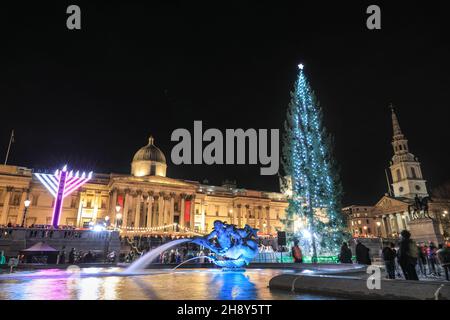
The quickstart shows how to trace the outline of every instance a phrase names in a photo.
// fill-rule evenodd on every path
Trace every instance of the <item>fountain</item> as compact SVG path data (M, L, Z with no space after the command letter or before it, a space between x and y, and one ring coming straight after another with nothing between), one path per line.
M275 276L286 274L304 277L306 275L319 276L327 280L326 275L347 272L361 272L360 267L352 265L338 265L279 266L270 264L243 269L257 254L257 240L256 231L247 225L241 228L219 221L214 221L214 229L209 235L192 239L178 239L162 245L146 254L133 263L125 271L118 268L87 268L71 267L67 270L54 269L31 271L21 271L16 273L0 275L0 290L3 298L14 299L116 299L176 299L182 300L197 299L201 300L210 299L290 299L299 297L288 292L278 291L271 291L267 285ZM186 243L194 243L209 249L211 254L189 258L171 269L146 271L146 267L165 251ZM201 258L207 259L223 269L207 268L191 268L183 270L176 270L182 265ZM322 298L319 296L307 296L302 298ZM47 291L49 287L58 289Z
M183 243L190 242L200 245L210 250L214 255L205 257L224 270L239 271L243 271L242 267L249 264L256 254L258 250L257 239L257 229L254 229L247 225L243 228L238 228L234 225L217 220L214 223L214 229L209 235L202 237L197 237L193 239L178 239L162 245L146 254L130 265L125 271L125 273L135 273L144 269L163 252ZM188 260L193 260L201 257L196 257Z
M178 239L162 245L150 251L140 258L131 264L124 272L127 273L135 273L139 271L144 269L162 253L167 250L171 249L173 247L180 245L180 244L192 241L191 239Z

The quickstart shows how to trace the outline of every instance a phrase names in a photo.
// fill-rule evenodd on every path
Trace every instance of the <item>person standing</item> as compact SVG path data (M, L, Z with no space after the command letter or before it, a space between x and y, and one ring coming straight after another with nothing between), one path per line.
M351 250L346 242L344 242L341 247L340 253L339 256L339 262L341 263L345 263L352 264L352 254Z
M371 261L369 251L370 253L370 249L363 245L360 240L357 240L357 244L355 249L356 257L356 261L358 264L371 265Z
M384 247L382 251L382 256L384 261L387 274L389 279L395 279L395 261L396 255L395 244L391 242L388 246Z
M59 256L59 260L58 263L61 264L65 264L65 248L67 247L63 246Z
M76 249L72 248L69 253L69 262L70 264L74 264L75 260L75 250Z
M406 280L419 280L415 268L417 263L418 255L418 250L416 245L410 237L411 237L410 231L404 230L400 233L401 237L400 246L398 254L399 262L400 266L402 270Z
M440 276L440 273L437 264L437 259L436 255L437 249L434 243L432 242L430 242L430 244L428 248L428 258L430 274L432 274L435 276Z
M0 254L0 265L6 264L6 259L4 253L4 251L1 251Z
M426 276L427 255L427 250L424 245L423 243L419 245L418 250L418 262L420 271L423 276Z
M437 256L440 263L444 270L447 282L448 281L450 281L449 279L450 259L450 242L447 242L446 245L441 247L441 244L439 249L437 252Z
M296 240L294 240L294 245L292 248L292 255L294 259L294 263L303 263L302 251L301 250L298 244L299 244L299 242L296 238Z

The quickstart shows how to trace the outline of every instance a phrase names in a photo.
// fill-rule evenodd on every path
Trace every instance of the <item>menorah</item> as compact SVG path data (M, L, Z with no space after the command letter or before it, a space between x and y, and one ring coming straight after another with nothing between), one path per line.
M63 202L64 198L65 198L92 178L92 171L87 176L85 172L83 172L80 177L80 174L78 170L74 175L73 171L67 172L67 166L64 166L62 170L58 170L53 174L34 173L35 175L46 188L55 199L54 204L52 220L52 226L56 228L59 226L60 219Z

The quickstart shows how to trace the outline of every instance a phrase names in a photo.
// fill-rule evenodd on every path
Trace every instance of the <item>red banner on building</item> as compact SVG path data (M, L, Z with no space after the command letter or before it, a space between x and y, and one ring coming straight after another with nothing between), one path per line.
M190 220L191 202L191 200L185 200L185 205L184 220L185 222L189 222Z
M117 200L117 204L123 208L124 204L123 202L124 198L122 195L118 195Z

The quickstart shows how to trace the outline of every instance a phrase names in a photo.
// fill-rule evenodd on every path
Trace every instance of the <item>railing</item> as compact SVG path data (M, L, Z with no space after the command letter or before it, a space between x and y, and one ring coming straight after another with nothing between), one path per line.
M252 263L289 263L293 262L293 258L291 256L289 252L259 252L252 261Z
M252 263L292 263L294 262L290 252L259 252L252 261ZM320 263L334 264L339 262L337 256L320 256L317 258L317 262ZM311 263L311 257L305 256L303 258L303 263Z

